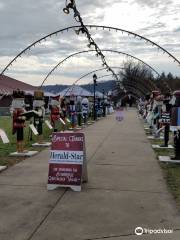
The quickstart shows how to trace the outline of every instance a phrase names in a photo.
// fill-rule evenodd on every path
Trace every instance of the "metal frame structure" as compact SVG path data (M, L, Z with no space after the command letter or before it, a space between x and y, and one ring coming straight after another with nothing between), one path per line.
M97 69L90 72L82 76L73 83L75 84L79 81L85 77L94 73L105 69L106 68L99 68L101 69ZM152 89L156 89L157 88L153 81L152 81L149 79L147 79L148 83L151 88ZM112 68L123 69L125 68L117 67L110 67ZM111 76L111 74L107 75L105 75L101 77ZM136 77L132 78L135 79L136 79ZM140 80L139 77L138 79Z
M137 86L138 85L142 86L142 90L143 88L145 91L146 92L151 91L156 89L152 87L150 87L149 83L148 85L143 81L141 79L137 79L133 78L135 79L131 79L136 81L131 81L127 80L129 81L126 80L122 82L122 83L124 87L126 83L132 83ZM105 75L97 77L97 79L100 79L105 77L112 76L112 74L109 74ZM147 80L148 82L150 81L148 80Z
M112 27L99 25L85 25L86 27L91 29L92 28L105 30L119 32L128 34L129 37L131 35L140 40L146 41L145 42L150 44L156 47L164 53L166 53L169 57L173 59L173 61L178 63L178 66L180 66L180 61L172 54L164 48L160 46L160 45L149 39L133 32L119 28ZM78 30L81 26L82 25L78 25L76 26L72 26L58 30L47 35L39 39L28 46L14 57L7 65L2 71L1 74L2 76L8 69L8 68L12 66L13 62L14 62L25 53L31 49L31 48L36 46L36 45L41 43L44 40L60 33L63 33L64 31L68 31L72 29L74 30Z
M43 86L45 82L52 73L62 64L69 59L73 57L84 53L95 52L97 51L95 50L85 50L83 51L77 52L70 55L65 58L56 64L49 72L44 79L41 85L42 86ZM104 49L100 51L104 52L108 52L115 53L122 55L121 54L134 59L137 60L148 67L149 68L155 73L159 76L160 76L160 75L157 70L156 70L150 65L146 63L146 62L141 59L127 53L120 51L108 49ZM104 69L106 69L105 67Z

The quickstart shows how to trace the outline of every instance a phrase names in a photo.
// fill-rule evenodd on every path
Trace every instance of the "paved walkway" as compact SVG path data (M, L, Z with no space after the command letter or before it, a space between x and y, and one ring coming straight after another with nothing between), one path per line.
M157 239L180 239L180 215L177 210L173 199L167 190L163 176L152 149L144 133L143 126L137 118L135 110L128 110L124 122L116 122L114 116L109 116L84 130L86 138L88 165L89 183L83 186L83 190L79 193L64 189L59 189L47 192L46 187L48 168L48 159L49 153L47 149L38 155L22 162L0 174L0 240L93 240L97 239L101 240L106 239L112 240ZM169 235L159 234L154 236L150 235L136 236L133 230L138 226L153 229L163 228L174 229L174 233Z

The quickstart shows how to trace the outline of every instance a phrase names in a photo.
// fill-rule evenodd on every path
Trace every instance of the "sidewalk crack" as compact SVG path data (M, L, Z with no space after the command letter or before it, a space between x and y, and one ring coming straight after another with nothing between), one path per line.
M27 240L31 240L38 230L43 224L48 217L55 208L57 205L62 199L68 190L69 189L65 189L63 193L57 200L54 205L48 212L38 225L36 227L29 237L28 236Z

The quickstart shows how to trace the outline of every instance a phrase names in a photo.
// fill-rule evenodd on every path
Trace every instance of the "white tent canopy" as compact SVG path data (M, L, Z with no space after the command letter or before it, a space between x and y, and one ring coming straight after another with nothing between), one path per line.
M79 86L71 86L65 89L56 95L65 96L67 96L68 97L72 95L77 96L84 96L88 97L92 96L92 93Z
M96 97L99 98L103 98L103 93L102 93L98 91L96 91L95 94Z

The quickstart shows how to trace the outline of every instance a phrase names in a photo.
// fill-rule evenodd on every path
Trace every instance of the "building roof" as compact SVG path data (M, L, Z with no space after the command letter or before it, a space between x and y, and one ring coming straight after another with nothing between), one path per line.
M46 91L44 91L44 96L47 97L52 97L56 96L56 95L50 92ZM25 92L25 95L32 95L33 97L34 93L34 90L29 90L31 91L28 90L23 91Z
M17 80L10 77L4 75L0 75L0 95L10 95L14 92L12 91L15 90L19 89L25 91L32 91L37 90L37 87L33 86Z
M71 86L65 89L58 94L56 95L65 96L72 96L70 95L79 96L85 96L87 97L92 96L92 93L79 86L74 85L76 86Z

